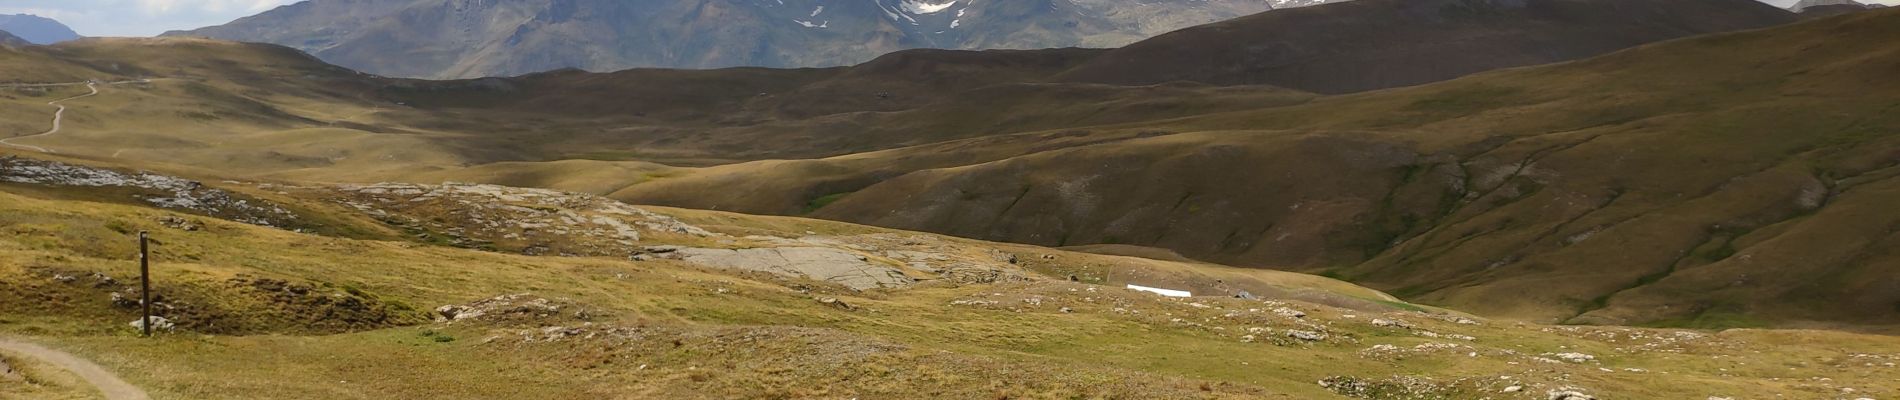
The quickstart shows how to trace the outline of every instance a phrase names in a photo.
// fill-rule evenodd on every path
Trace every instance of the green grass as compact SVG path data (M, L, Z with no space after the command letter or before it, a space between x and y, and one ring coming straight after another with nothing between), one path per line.
M837 193L821 196L812 200L805 205L802 214L809 214L817 211L851 194L851 192L846 192L842 193Z

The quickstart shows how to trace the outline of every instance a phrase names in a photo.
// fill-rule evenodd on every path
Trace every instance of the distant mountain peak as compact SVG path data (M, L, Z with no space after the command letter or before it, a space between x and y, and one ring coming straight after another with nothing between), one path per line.
M81 38L81 36L62 23L52 19L30 14L20 14L8 15L0 14L0 31L5 31L18 38L34 44L51 44Z
M856 64L893 51L920 48L961 49L1024 49L1062 47L1117 47L1174 30L1275 9L1344 1L1338 0L887 0L824 1L820 0L526 0L492 1L441 0L308 0L222 25L166 34L278 44L297 48L339 65L387 76L450 78L515 75L570 67L602 72L629 68L820 67Z

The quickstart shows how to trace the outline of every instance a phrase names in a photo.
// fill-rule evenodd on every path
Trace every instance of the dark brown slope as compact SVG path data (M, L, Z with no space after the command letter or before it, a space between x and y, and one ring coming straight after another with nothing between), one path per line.
M413 121L428 128L483 133L470 139L507 147L546 150L545 159L577 158L632 159L690 165L769 159L825 157L986 135L1085 125L1129 122L1303 101L1312 95L1274 88L1228 88L1197 85L1118 86L1043 82L1102 52L1088 49L1050 49L1029 51L910 50L891 54L855 67L818 69L629 70L604 74L573 71L462 81L396 81L378 96L443 116Z
M1900 112L1900 87L1891 79L1900 51L1881 39L1900 36L1900 11L1874 11L1770 29L1668 42L1575 63L1501 71L1436 84L1315 100L1306 104L1121 126L997 136L820 160L774 161L723 166L631 187L614 195L631 201L777 212L809 204L821 218L1040 245L1121 244L1167 248L1194 258L1232 264L1328 273L1414 299L1497 315L1570 322L1731 326L1900 323L1900 221Z
M1759 28L1792 22L1794 14L1751 0L1362 0L1275 11L1174 32L1118 49L1063 75L1065 81L1122 84L1144 84L1183 80L1225 85L1266 84L1320 93L1345 93L1429 83L1489 70L1573 60L1658 41L1701 34Z

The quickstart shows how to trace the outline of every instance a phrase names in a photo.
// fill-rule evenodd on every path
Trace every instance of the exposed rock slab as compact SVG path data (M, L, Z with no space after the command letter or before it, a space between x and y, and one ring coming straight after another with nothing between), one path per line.
M897 268L873 263L865 256L838 249L819 247L781 247L775 248L731 249L679 248L661 254L665 257L711 267L764 272L836 283L858 290L903 287L916 282Z

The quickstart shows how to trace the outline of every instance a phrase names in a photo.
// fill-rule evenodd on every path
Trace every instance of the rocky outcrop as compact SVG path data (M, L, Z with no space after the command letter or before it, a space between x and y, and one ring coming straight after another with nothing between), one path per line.
M566 299L551 299L527 293L517 293L497 296L464 304L443 305L435 309L437 323L479 322L495 324L545 326L561 323L590 321L596 316L585 308Z
M866 256L838 249L819 247L796 247L733 249L684 248L680 247L655 247L648 250L657 257L684 261L689 263L719 268L762 272L839 284L857 290L904 287L916 282L894 266L873 264Z
M367 186L343 186L335 189L335 201L364 212L384 222L407 230L419 239L446 242L452 245L536 255L605 256L621 257L636 251L646 235L697 237L723 236L671 217L598 196L539 189L516 188L492 185L452 183L437 185L384 183Z
M80 188L132 188L134 200L161 208L203 214L234 221L256 225L289 228L299 223L298 215L282 207L269 202L211 187L197 181L148 172L128 172L49 161L6 156L0 158L0 183L11 183Z

